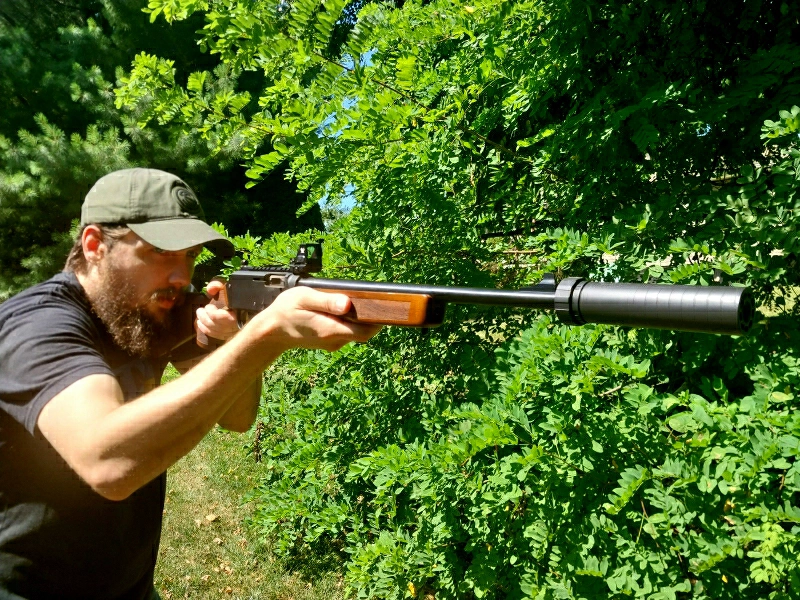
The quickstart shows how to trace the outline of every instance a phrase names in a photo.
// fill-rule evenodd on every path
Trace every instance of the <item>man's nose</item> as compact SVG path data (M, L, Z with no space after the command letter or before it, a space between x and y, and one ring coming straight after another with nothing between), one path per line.
M193 263L189 264L185 259L180 259L175 261L171 268L169 281L170 285L180 289L190 285L193 272Z

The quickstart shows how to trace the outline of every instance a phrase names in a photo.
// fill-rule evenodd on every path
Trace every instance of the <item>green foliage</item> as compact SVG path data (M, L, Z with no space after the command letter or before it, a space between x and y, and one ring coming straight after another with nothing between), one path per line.
M275 473L261 484L260 522L286 550L330 536L348 545L350 582L363 597L404 597L407 584L436 590L438 598L560 596L589 598L618 593L640 597L666 597L682 590L703 598L788 597L797 593L798 510L795 459L800 438L792 403L800 372L796 356L784 357L781 377L760 366L747 370L753 391L732 401L724 378L698 379L698 393L658 391L670 374L635 356L671 353L686 356L666 334L639 332L634 336L608 328L565 328L543 319L490 356L469 346L453 353L435 343L407 357L397 350L419 333L384 332L374 345L349 349L326 362L321 355L294 355L268 374L268 403L262 416L268 424L268 468ZM744 352L751 341L716 338L704 342L718 357ZM461 365L461 382L443 370ZM680 359L670 366L680 373Z
M109 170L128 167L128 144L113 130L103 132L93 126L89 128L85 138L77 134L69 136L40 115L37 119L40 134L21 131L17 145L0 135L0 163L6 167L0 174L0 230L6 242L0 245L0 300L4 300L20 289L47 278L62 268L72 244L83 198L93 182ZM47 228L43 226L42 215L49 213Z
M43 3L29 0L7 0L0 8L0 87L5 103L0 119L0 232L0 300L62 269L70 245L71 227L86 192L97 178L119 167L138 166L161 168L183 176L201 198L209 221L223 222L235 235L249 232L264 236L279 231L301 231L323 225L318 206L299 217L297 212L307 199L280 171L271 175L261 189L247 191L242 161L242 140L237 139L237 115L254 109L250 89L262 80L223 64L197 47L194 32L202 23L200 16L169 24L159 21L151 25L139 0L78 0L68 3ZM127 106L115 105L114 80L128 85ZM200 271L206 279L216 274L217 262ZM216 127L221 129L224 143L217 143L212 131ZM187 94L177 88L175 82L189 82ZM150 118L164 109L170 113L156 120Z
M352 198L356 206L331 229L326 245L333 260L327 276L445 284L518 286L537 281L545 271L597 278L705 285L751 285L762 311L750 336L734 338L600 327L566 328L544 315L475 307L451 307L447 323L433 332L385 330L369 344L332 354L291 352L269 370L262 445L269 472L253 495L259 504L255 524L289 554L322 543L340 550L354 594L366 598L678 598L789 598L799 596L796 386L798 382L797 270L798 188L798 6L782 2L545 2L519 1L362 3L350 28L346 3L309 0L258 2L151 0L150 9L174 17L203 14L202 43L232 69L263 71L257 111L229 111L230 123L215 122L213 109L196 100L203 75L195 75L189 88L128 82L116 95L165 92L152 120L181 119L188 104L216 149L241 139L254 182L286 164L311 202ZM263 250L252 239L241 242L257 260L290 259L295 239L280 237ZM158 77L157 65L136 74L139 82Z

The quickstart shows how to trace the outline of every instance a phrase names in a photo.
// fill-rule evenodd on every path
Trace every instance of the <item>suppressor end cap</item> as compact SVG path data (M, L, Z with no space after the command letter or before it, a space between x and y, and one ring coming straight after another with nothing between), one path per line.
M739 304L738 313L738 325L743 334L749 331L753 324L756 309L755 302L752 292L749 288L745 288L742 293Z
M576 305L573 311L573 300L577 295L585 282L582 278L574 277L570 277L562 280L556 289L554 299L554 309L560 321L572 325L583 325L586 321L581 318Z

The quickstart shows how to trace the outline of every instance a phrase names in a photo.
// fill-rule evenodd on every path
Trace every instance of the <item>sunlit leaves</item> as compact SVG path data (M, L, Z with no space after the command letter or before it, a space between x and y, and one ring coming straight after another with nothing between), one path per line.
M347 551L347 582L363 597L397 598L430 593L439 598L579 597L787 598L798 592L796 498L800 485L796 461L800 423L794 415L798 375L797 279L798 171L796 47L789 43L797 8L741 2L708 4L701 10L684 2L587 3L406 1L400 9L379 1L362 7L351 29L343 26L344 2L300 0L293 2L211 2L202 42L235 68L262 69L267 79L254 114L241 115L242 104L194 75L185 95L174 92L167 65L151 64L152 74L138 74L162 118L175 118L193 105L192 117L209 123L208 137L240 136L248 142L248 174L255 182L283 163L312 201L346 199L355 206L327 238L336 261L334 276L430 283L513 287L536 282L547 272L612 280L752 287L765 314L749 337L733 338L598 327L569 328L529 312L452 306L446 324L432 333L385 330L373 342L330 356L290 355L270 372L265 418L273 432L267 458L274 469L259 491L258 521L283 550L328 539ZM242 244L258 261L258 244ZM230 115L230 123L203 115Z
M153 23L161 14L169 22L184 19L196 11L206 9L209 3L205 0L148 0L147 7L143 10L150 14L150 19Z

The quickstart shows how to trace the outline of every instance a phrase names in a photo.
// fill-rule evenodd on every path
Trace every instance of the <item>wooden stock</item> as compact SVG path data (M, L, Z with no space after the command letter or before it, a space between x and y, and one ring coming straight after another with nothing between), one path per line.
M428 295L397 293L325 289L320 291L347 295L351 301L351 310L345 315L346 319L356 322L413 327L434 327L443 323L445 303Z

